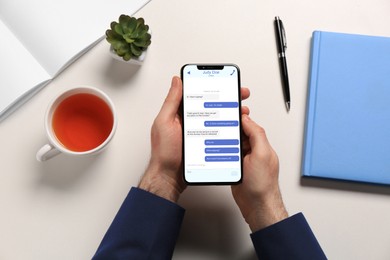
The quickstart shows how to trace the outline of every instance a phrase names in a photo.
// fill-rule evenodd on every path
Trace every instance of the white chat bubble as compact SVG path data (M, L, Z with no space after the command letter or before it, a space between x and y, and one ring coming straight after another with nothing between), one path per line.
M219 100L219 94L188 94L184 97L188 100Z
M219 135L219 130L187 130L186 135L188 137L214 137Z
M211 111L187 111L186 116L188 118L219 118L220 114L220 112L219 111L215 111L209 110Z

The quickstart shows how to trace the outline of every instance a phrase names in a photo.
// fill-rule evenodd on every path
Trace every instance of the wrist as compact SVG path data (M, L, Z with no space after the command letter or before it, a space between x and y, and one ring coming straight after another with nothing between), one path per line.
M257 231L265 228L281 221L287 218L288 214L286 209L283 203L280 193L279 195L271 199L267 199L264 203L259 203L259 205L255 206L252 212L247 216L246 220L252 232L256 232Z
M183 190L177 182L172 176L176 176L176 173L170 171L156 164L150 163L142 178L139 183L138 188L142 189L149 192L175 203L177 202L182 191Z

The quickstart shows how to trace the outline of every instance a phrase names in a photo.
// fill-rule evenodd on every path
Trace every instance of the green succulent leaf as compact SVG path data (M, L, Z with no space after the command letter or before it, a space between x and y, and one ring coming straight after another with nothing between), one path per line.
M121 41L115 40L117 41L113 41L112 44L114 50L117 51L122 48L123 48L124 44L125 45L127 44Z
M130 37L134 39L137 38L138 38L138 33L136 29L131 33Z
M107 30L106 33L106 37L107 41L111 43L114 40L121 40L122 37L114 32L115 31L109 30Z
M142 37L140 36L145 32L147 32L146 28L144 24L141 24L136 28L135 33L138 39L138 37Z
M132 57L133 55L132 56L131 52L126 53L123 57L123 58L125 61L129 61Z
M133 55L134 53L134 56L139 57L142 53L143 50L139 47L133 44L129 46L131 47L130 48Z
M141 37L145 37L149 30L149 26L145 25L143 30L139 32L138 36Z
M130 16L122 14L121 16L120 14L119 21L119 22L122 26L128 23L129 20L131 19Z
M130 19L130 17L126 15L121 15L119 18L119 23L121 27L123 32L126 34L127 32L126 33L127 29L127 24Z
M131 35L132 34L126 34L124 35L123 36L123 37L126 41L128 43L132 43L136 40L132 38Z
M128 21L127 26L128 32L126 33L131 33L136 29L137 23L137 19L133 17Z
M145 47L146 43L145 39L136 39L133 44L136 46L140 47L142 47L140 48Z
M150 38L151 40L151 36L152 35L148 34L146 36L142 38L138 38L134 41L134 45L136 45L136 46L145 48L149 46L151 43Z
M128 53L130 53L130 49L129 45L122 45L117 51L117 52L120 56L124 56Z
M121 35L125 34L124 33L122 29L122 26L120 24L116 24L114 28L114 30L117 34Z
M112 22L111 22L110 26L111 30L113 30L114 32L116 24L118 24L118 23L114 21Z
M144 19L142 18L138 18L137 21L137 27L141 25L144 25L145 23Z

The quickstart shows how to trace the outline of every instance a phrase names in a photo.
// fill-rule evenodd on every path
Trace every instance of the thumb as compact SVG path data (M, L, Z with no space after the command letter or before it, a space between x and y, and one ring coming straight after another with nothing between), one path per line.
M182 82L180 78L176 76L175 75L172 79L171 86L166 98L160 111L160 115L164 117L173 118L175 118L180 106L182 98Z
M267 137L264 129L253 121L248 115L244 114L243 116L242 114L242 124L243 130L246 136L248 137L250 146L252 150L262 149L263 148L269 145Z

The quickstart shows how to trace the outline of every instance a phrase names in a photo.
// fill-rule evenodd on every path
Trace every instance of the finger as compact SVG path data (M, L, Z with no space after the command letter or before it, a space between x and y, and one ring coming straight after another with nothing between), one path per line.
M251 114L250 113L250 111L249 107L245 106L243 106L242 105L241 110L242 115L246 114L247 115Z
M243 130L246 136L248 136L249 141L250 145L252 148L252 150L256 150L257 146L260 149L269 146L268 140L266 136L265 131L262 127L258 125L253 121L251 120L249 116L244 114L242 117L242 122Z
M160 111L159 115L166 117L167 117L174 119L179 109L182 97L182 82L180 78L176 76L175 75L172 79L170 89Z
M249 88L243 87L241 89L241 99L244 100L248 98L249 98L250 94L250 92Z

